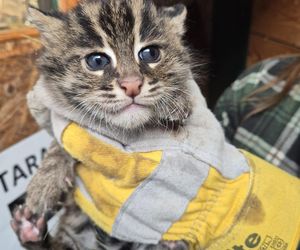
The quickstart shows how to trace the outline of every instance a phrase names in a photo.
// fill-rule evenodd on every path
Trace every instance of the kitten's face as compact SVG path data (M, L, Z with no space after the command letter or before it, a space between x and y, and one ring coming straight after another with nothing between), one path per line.
M181 4L170 8L157 9L149 0L90 0L83 2L75 9L64 15L46 15L34 9L30 9L30 16L32 20L41 31L45 50L38 63L45 80L44 85L55 104L60 107L66 117L74 119L79 123L88 123L92 127L108 124L125 129L131 129L140 128L150 122L157 122L162 120L181 121L188 115L190 107L186 81L190 77L189 56L187 51L182 44L183 29L186 10Z

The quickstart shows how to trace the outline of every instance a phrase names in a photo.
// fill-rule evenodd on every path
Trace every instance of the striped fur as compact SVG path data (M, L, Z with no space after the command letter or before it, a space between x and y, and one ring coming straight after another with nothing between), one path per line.
M189 95L185 83L191 72L190 65L190 58L188 50L183 44L184 22L186 10L183 5L165 8L157 8L150 0L86 0L67 14L44 14L32 8L30 12L30 19L42 33L42 40L45 48L39 60L38 66L44 78L43 83L43 92L47 92L47 100L49 105L62 115L83 125L96 129L107 124L117 129L128 130L135 130L150 124L159 124L159 120L182 121L187 117L190 111ZM130 101L118 84L117 80L128 75L138 75L144 80L140 95L134 99L145 108L129 114L122 111ZM102 71L94 72L87 70L84 59L87 54L101 52L107 54L111 59L111 64ZM161 54L161 60L154 64L147 64L138 59L138 53L141 49L151 44L159 47Z

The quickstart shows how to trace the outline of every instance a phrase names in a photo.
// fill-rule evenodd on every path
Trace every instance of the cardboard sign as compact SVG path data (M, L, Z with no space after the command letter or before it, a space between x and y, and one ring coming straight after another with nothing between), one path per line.
M31 136L0 153L0 213L1 217L0 222L0 250L18 250L22 249L16 236L10 226L11 214L12 210L19 204L23 203L26 188L31 178L35 173L42 158L52 139L45 131L41 131Z

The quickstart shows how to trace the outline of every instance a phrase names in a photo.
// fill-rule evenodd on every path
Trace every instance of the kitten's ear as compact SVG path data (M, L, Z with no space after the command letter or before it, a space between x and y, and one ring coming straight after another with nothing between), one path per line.
M44 13L44 12L33 7L29 7L27 13L27 20L35 26L42 34L54 32L63 26L62 14L60 13Z
M169 7L162 7L161 6L160 11L164 17L168 20L168 23L172 25L174 29L179 35L183 35L185 32L185 22L187 14L187 10L184 4L176 4L176 5Z

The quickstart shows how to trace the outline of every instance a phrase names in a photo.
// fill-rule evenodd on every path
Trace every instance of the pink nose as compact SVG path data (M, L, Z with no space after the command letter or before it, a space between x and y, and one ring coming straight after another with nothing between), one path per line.
M127 77L119 79L118 82L120 86L125 92L126 95L133 98L141 93L141 86L143 85L143 81L141 77L137 76L127 76Z

